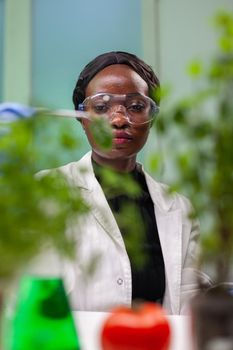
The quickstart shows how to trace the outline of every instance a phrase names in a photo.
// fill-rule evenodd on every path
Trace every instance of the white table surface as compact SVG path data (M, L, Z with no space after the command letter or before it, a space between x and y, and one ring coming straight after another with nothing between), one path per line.
M100 335L104 320L108 317L109 313L97 312L83 312L79 311L73 313L75 321L81 344L82 350L101 350L100 341ZM171 345L169 350L192 350L191 341L191 333L190 318L187 316L167 316L170 323L172 332L171 339Z

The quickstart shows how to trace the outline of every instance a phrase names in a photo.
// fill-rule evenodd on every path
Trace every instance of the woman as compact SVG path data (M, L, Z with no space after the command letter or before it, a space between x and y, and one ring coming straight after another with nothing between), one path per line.
M158 102L153 97L160 83L151 68L136 56L125 52L109 52L97 57L86 66L80 75L73 93L73 102L79 116L92 150L79 161L71 163L59 168L71 183L80 188L81 193L90 207L90 213L71 229L82 232L77 244L78 254L78 261L66 265L65 277L74 309L104 311L108 310L117 305L131 305L134 300L141 299L162 303L169 314L179 314L187 311L187 302L196 291L197 286L194 277L197 253L198 225L188 218L191 207L189 201L179 194L168 195L166 186L153 180L136 161L137 154L146 143L154 117L158 110ZM124 242L127 235L122 224L122 212L125 202L136 205L143 228L141 250L147 259L143 266L137 267ZM141 191L139 196L131 198L127 195L113 195L105 185L101 173L102 167L107 167L125 176L130 174L137 183ZM102 114L109 120L113 133L113 144L110 150L104 150L97 145L92 134L90 116ZM88 277L87 270L88 262L95 256L97 262L94 274Z

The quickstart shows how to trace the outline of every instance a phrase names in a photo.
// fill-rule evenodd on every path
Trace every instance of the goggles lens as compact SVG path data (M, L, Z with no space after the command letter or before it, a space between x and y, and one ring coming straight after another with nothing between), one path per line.
M82 104L80 104L78 109L88 113L91 117L98 116L104 116L111 120L112 116L112 112L118 110L121 106L121 113L123 112L131 123L140 124L146 123L152 120L159 111L159 108L152 99L147 96L137 93L124 95L120 95L104 93L100 93L95 95L87 97Z

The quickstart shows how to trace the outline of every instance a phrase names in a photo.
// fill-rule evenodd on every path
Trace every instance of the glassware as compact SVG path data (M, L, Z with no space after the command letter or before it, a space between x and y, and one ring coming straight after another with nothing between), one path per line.
M11 312L6 309L3 331L4 340L3 338L4 350L34 350L38 349L49 350L79 350L80 346L68 300L64 287L63 282L61 278L43 278L32 276L24 276L20 282L18 294L16 300L15 306Z

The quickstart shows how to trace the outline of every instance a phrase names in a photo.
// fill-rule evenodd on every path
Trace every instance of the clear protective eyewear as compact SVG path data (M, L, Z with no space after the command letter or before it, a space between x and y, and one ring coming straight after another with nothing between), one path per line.
M139 93L123 94L124 95L116 94L103 93L99 93L88 97L82 103L78 105L77 116L79 118L83 118L92 119L101 115L111 121L116 113L120 113L124 114L130 124L143 124L148 123L154 119L159 112L159 108L153 100L149 97Z

